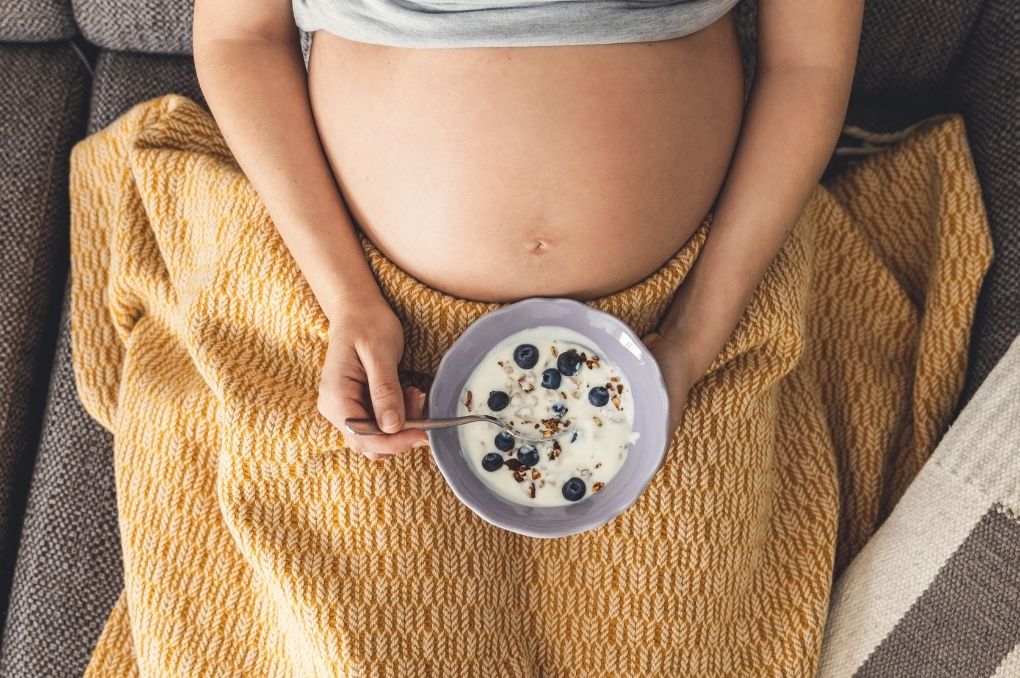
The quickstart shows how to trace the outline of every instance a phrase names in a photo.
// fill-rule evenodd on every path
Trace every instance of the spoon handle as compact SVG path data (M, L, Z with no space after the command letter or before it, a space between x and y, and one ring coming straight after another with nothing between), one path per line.
M437 418L407 419L403 428L427 430L451 426L455 426L476 421L486 420L476 414L452 418ZM359 435L378 435L386 433L379 428L374 419L360 419L350 418L345 421L346 428Z

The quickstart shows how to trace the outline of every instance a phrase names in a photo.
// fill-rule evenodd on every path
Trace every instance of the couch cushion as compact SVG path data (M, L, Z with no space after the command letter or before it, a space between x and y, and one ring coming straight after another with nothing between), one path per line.
M1020 25L1016 0L987 0L967 48L951 90L951 108L963 112L989 219L995 254L979 298L972 338L968 378L961 401L967 401L1020 332Z
M193 0L71 0L75 19L83 35L92 43L108 49L165 54L191 54Z
M31 484L0 657L0 675L13 678L81 675L108 614L122 587L121 567L114 486L111 436L84 411L78 399L70 359L70 337L65 308L37 460ZM169 92L178 92L202 101L190 58L102 52L97 59L89 131L103 127L135 103Z
M68 222L68 158L72 142L81 135L84 126L89 74L68 43L40 45L0 44L0 146L0 298L0 504L0 614L5 606L14 550L40 425L53 351L66 266Z
M40 447L32 478L0 656L0 675L15 677L81 675L109 611L120 592L122 584L114 484L112 436L87 414L78 400L71 362L68 310L65 303L58 351L49 393Z
M0 0L0 41L27 42L59 41L69 38L77 34L69 0Z
M88 124L88 134L97 131L111 122L137 103L168 93L178 93L190 97L199 103L205 105L197 79L192 58L188 56L164 56L103 51L98 56L95 71L95 79Z
M112 50L133 51L157 54L190 55L192 51L192 17L194 0L147 0L143 3L130 0L71 0L75 18L82 33L91 43ZM311 34L299 30L302 49L306 62Z
M878 97L903 102L919 97L938 95L961 57L984 0L930 0L912 2L866 1L857 69L853 85L854 93L859 97Z

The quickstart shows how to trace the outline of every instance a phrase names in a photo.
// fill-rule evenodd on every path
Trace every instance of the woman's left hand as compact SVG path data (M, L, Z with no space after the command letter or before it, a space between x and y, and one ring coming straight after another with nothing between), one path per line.
M662 373L666 385L670 403L670 411L669 428L671 437L676 432L687 404L688 395L691 388L701 375L691 363L688 351L681 345L660 334L655 330L642 337L643 342L655 358Z

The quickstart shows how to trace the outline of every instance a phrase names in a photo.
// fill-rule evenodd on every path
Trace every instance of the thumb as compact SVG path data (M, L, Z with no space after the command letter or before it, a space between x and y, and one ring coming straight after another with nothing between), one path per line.
M370 350L362 358L368 380L371 401L376 423L385 433L395 433L403 429L405 418L404 394L399 381L396 363Z

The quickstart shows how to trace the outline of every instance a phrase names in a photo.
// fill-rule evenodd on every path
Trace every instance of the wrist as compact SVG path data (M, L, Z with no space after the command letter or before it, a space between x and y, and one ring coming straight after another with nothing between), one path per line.
M650 333L659 352L666 350L671 354L671 361L674 365L679 367L682 377L688 386L692 385L699 380L706 370L701 368L697 359L692 353L688 344L681 339L664 334L657 330Z
M349 318L354 310L359 314L376 314L381 307L390 310L389 305L378 286L373 280L370 284L362 285L346 285L333 287L328 291L315 296L323 312L332 325L338 324L342 318Z
M760 277L756 271L751 270L730 252L726 257L718 248L726 244L719 237L724 234L717 232L710 237L690 272L678 290L658 327L659 333L673 343L684 347L698 379L704 375L720 356L744 313Z
M697 382L708 370L721 350L703 336L686 330L686 326L677 326L663 326L656 332L659 336L660 340L673 347L681 356L691 383Z

